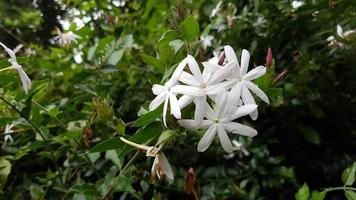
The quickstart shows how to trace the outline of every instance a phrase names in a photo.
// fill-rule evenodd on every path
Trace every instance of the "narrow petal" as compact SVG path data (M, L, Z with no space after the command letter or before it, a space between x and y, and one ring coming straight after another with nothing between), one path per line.
M245 104L247 105L243 105L239 107L238 108L235 113L234 113L230 119L230 121L234 120L241 117L248 115L253 112L253 111L257 109L257 105L253 104Z
M244 79L249 80L253 80L258 78L262 76L266 73L266 67L262 66L259 66L255 68L248 72L244 77Z
M173 115L176 119L180 119L181 117L181 113L178 101L176 97L173 93L169 93L170 103L171 114L173 114Z
M159 95L154 98L156 99L153 99L149 106L149 110L151 111L155 109L161 105L166 98L167 93L165 92L163 93L162 93Z
M209 82L209 84L216 84L229 77L231 74L233 70L235 65L236 65L236 62L230 62L230 63L223 67L219 70L214 73L211 78Z
M212 77L212 73L210 72L206 69L204 69L202 75L203 79L203 83L207 83L210 79Z
M206 103L206 114L205 112L206 117L210 120L214 120L217 119L217 116L213 109L211 108L209 104Z
M236 81L234 80L228 80L230 81L226 81L213 85L208 85L208 86L205 90L206 94L213 95L215 95L223 91L225 91L229 89L234 85Z
M166 88L163 86L158 84L154 84L152 87L152 90L153 94L158 95L166 91Z
M216 125L213 125L209 127L209 128L203 136L199 142L197 148L198 152L202 152L209 148L216 134Z
M248 51L244 49L242 50L241 63L241 67L240 72L241 76L244 76L246 73L247 72L250 58L250 55Z
M244 82L242 85L242 91L241 95L243 103L246 104L255 104L256 106L256 103L248 88L244 85L246 84ZM254 120L256 120L258 116L258 111L256 108L256 110L250 113L250 117Z
M339 37L343 37L343 29L342 28L338 23L337 28L337 34Z
M201 83L197 82L194 76L184 71L183 71L179 78L179 81L188 85L197 87L201 85Z
M174 177L172 169L166 157L163 153L159 153L157 156L158 158L158 162L162 169L164 173L169 179L174 180Z
M179 120L178 122L181 126L189 129L194 129L192 130L197 129L200 128L196 125L195 120L187 119L181 119L183 120Z
M241 82L237 82L231 89L228 96L226 109L225 112L227 115L232 109L230 108L233 108L237 106L239 101L241 97Z
M176 84L177 80L178 82L179 77L183 71L183 70L187 64L188 60L187 62L187 58L186 58L182 60L177 67L173 73L170 80L171 86Z
M22 69L18 69L17 71L18 71L20 78L22 82L23 87L26 94L28 93L28 91L31 87L31 81L27 75Z
M234 149L230 140L223 126L222 125L218 125L217 128L218 136L221 144L223 148L226 152L231 153Z
M237 62L238 65L238 60L236 55L232 47L227 45L225 47L224 45L224 50L226 58L228 61L229 62Z
M239 123L233 122L229 122L225 123L221 123L224 128L229 131L233 133L238 134L244 136L253 137L257 135L257 131L254 129L250 127Z
M268 104L270 103L268 98L266 94L255 84L249 81L245 81L244 84L252 91L261 99Z
M17 61L14 51L13 51L7 47L1 42L0 43L0 44L4 49L10 57L12 61L12 62L16 62L17 64Z
M174 86L171 90L173 93L178 94L182 94L194 96L204 96L205 94L203 90L199 88L190 86L182 85L178 85Z
M207 71L211 73L215 73L217 71L221 69L221 66L217 64L210 62L202 62L202 64Z
M165 127L167 127L166 120L167 109L169 100L169 94L168 94L166 95L165 96L165 100L163 110L163 122Z
M201 83L202 81L203 83L203 80L201 72L198 64L193 56L189 55L188 56L188 65L190 70L194 76L197 81Z
M217 101L214 109L216 113L218 118L222 117L222 116L224 113L226 107L227 95L228 95L227 92L223 92L219 94L218 93L217 100Z
M206 96L202 96L204 97L200 97L196 99L196 106L194 115L194 119L196 122L197 126L201 126L204 116L206 112Z
M188 105L192 102L193 102L194 97L189 95L184 95L180 97L178 101L178 102L180 109L182 109Z

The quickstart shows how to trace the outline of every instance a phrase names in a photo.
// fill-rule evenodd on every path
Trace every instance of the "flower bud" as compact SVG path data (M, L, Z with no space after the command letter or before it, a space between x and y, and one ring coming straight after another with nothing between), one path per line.
M267 52L266 61L266 67L269 68L271 67L273 62L272 51L270 47L269 47Z
M224 63L226 56L225 57L225 52L222 52L220 55L218 62L218 65L222 65Z
M185 182L184 191L188 194L192 194L196 193L196 187L195 189L196 180L196 176L193 168L191 166L190 168L186 174L185 177Z

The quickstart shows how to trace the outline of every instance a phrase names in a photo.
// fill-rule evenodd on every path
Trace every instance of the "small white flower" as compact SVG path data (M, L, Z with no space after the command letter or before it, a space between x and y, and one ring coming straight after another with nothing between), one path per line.
M206 48L211 46L212 45L211 41L215 38L214 37L210 35L205 35L207 36L201 36L200 39L202 45L205 50Z
M12 129L14 125L15 124L6 124L4 134L5 134L4 138L4 142L2 146L4 147L5 146L8 144L12 144L14 141L11 135L11 133L15 132Z
M232 70L234 66L233 62L223 67L219 65L212 62L203 62L204 70L201 72L198 64L193 56L188 56L188 65L190 70L192 74L183 71L179 78L179 81L193 87L204 95L196 97L188 95L184 95L180 98L178 102L181 109L183 108L194 100L196 106L194 119L199 127L206 112L206 103L208 95L215 95L222 91L225 91L229 86L230 82L224 81L229 75Z
M202 124L202 128L209 128L198 143L197 151L202 152L209 148L216 134L218 134L219 139L221 144L223 148L226 152L231 153L234 149L230 140L227 134L229 132L237 134L252 137L256 136L258 132L254 129L245 125L236 122L232 122L236 119L249 114L257 109L257 105L249 104L237 107L227 102L231 102L231 98L234 98L232 92L222 92L217 96L217 100L213 111L210 105L206 105L206 120L203 120ZM184 119L179 121L180 125L187 128L194 129L198 128L194 120Z
M221 1L219 1L215 8L211 11L210 18L216 17L218 15L221 10L221 6L223 2Z
M161 150L161 148L159 148L152 146L148 146L140 144L135 143L125 139L126 138L120 137L120 141L121 140L127 144L128 144L139 149L147 151L146 152L146 156L149 157L154 157L153 166L152 164L151 172L153 175L157 175L157 177L161 180L163 180L164 176L167 176L169 179L174 180L174 177L172 169L165 155L164 154Z
M345 32L343 32L343 28L338 24L336 28L336 30L338 37L342 38L343 39L348 39L346 38L350 36L348 35L355 34L356 32L355 30L349 30ZM338 41L335 37L336 36L329 36L327 39L328 43L329 41L329 46L333 46L336 45L340 46L340 47L344 45L343 43Z
M10 57L10 59L8 60L11 64L11 66L6 68L0 69L0 72L5 70L12 69L16 69L19 75L22 82L23 87L26 94L27 94L29 89L31 89L31 81L27 75L22 68L22 66L18 64L14 51L5 46L4 44L0 42L0 44L8 54Z
M293 9L297 9L301 6L305 4L303 3L305 2L301 1L294 0L294 2L293 0L291 4L293 8Z
M180 107L176 95L179 94L193 96L202 96L205 94L197 88L191 86L181 85L177 85L178 79L182 73L184 68L187 64L191 66L191 62L188 62L189 58L193 56L188 55L185 59L184 58L177 67L172 75L170 80L167 81L164 85L154 84L152 88L153 93L158 96L150 103L149 108L150 110L154 110L158 107L164 102L163 113L163 122L166 127L166 115L168 107L168 102L170 105L170 109L171 113L175 118L180 119L181 115Z
M234 96L229 103L233 105L238 105L241 96L243 104L256 104L256 103L250 91L254 92L258 97L268 104L269 104L269 100L266 94L255 84L251 81L256 79L262 76L266 73L266 68L263 66L259 66L251 70L247 73L250 58L250 54L247 50L243 49L241 59L241 68L236 55L233 49L229 46L225 46L224 48L227 61L229 63L233 62L235 67L231 74L232 74L230 81L234 83L231 89L231 92ZM250 114L250 115L253 120L257 119L258 115L258 111L256 110Z
M76 40L81 38L81 37L75 34L71 31L70 31L63 33L58 29L57 30L57 36L56 36L52 39L58 44L61 46L65 46L70 44L74 42L76 42Z

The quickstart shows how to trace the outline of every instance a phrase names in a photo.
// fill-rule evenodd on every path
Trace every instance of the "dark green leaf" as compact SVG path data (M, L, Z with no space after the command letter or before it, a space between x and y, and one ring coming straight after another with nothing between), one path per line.
M116 65L121 59L124 53L124 49L119 49L121 50L118 50L112 53L108 59L107 63L111 65Z
M105 151L114 149L118 149L122 147L123 146L123 142L118 138L114 137L101 142L93 147L89 152L90 153L102 152Z
M153 66L156 70L160 72L164 72L165 70L165 64L160 60L154 57L150 56L146 54L141 54L141 58L142 57L144 62L148 64Z
M132 126L135 127L142 127L147 125L153 122L162 115L163 106L159 106L158 108L145 114L141 116L140 117L140 118L136 120Z
M191 41L199 37L200 33L200 31L199 24L196 19L195 19L191 16L189 16L181 23L180 27L182 34L183 38L189 41Z

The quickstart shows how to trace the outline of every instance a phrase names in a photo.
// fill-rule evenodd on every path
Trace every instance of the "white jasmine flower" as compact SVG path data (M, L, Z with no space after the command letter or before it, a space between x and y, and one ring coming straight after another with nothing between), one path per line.
M22 66L18 64L14 51L13 51L5 46L4 44L0 42L0 44L8 54L10 57L10 59L8 60L11 64L11 66L6 68L0 69L0 72L3 71L10 69L16 69L20 77L25 93L27 94L29 89L31 88L31 81L27 75L22 68Z
M211 144L217 133L221 144L223 148L226 152L231 153L234 149L230 140L227 134L229 132L237 134L246 136L253 137L257 135L257 131L252 128L233 121L236 119L249 114L257 109L257 105L249 104L237 107L227 102L231 102L231 98L234 98L232 92L221 92L217 97L217 101L215 105L214 110L208 105L206 105L206 120L203 120L202 124L202 128L209 128L198 143L197 151L201 152L205 151ZM179 120L180 125L187 128L194 129L198 128L194 120L185 119L183 120Z
M227 65L223 67L220 66L211 62L206 62L202 63L204 67L203 73L201 72L198 64L193 56L188 56L188 65L190 70L192 74L183 71L179 78L179 81L193 87L203 94L202 96L196 97L185 95L180 98L178 102L181 109L190 103L193 99L196 106L194 119L199 127L206 112L206 107L207 95L215 95L222 91L225 91L229 84L232 84L226 81L221 82L229 76L229 74L233 69L234 65L233 61Z
M53 38L55 42L61 46L65 46L70 44L74 42L76 42L76 40L81 38L81 37L75 34L71 31L70 31L63 33L58 29L57 30L57 36L56 36Z
M126 138L120 137L120 141L121 140L127 144L128 144L139 149L147 151L146 152L146 156L149 157L154 157L153 166L152 164L151 172L153 175L157 175L157 177L161 180L163 180L164 176L167 176L169 179L174 180L174 177L172 169L166 157L162 151L161 153L161 148L159 148L152 146L148 146L140 144L135 143L125 139Z
M205 35L207 36L201 36L200 39L202 45L204 49L205 49L213 44L211 42L214 38L214 37L210 35Z
M12 129L14 125L15 124L6 124L4 134L5 134L4 137L4 142L2 146L4 147L5 146L9 143L10 144L12 144L14 141L11 135L11 133L15 132Z
M355 30L349 30L345 32L343 32L343 28L338 24L336 28L336 30L338 37L342 38L343 39L348 39L346 38L350 36L348 35L355 34L356 32ZM329 36L327 39L328 43L329 41L329 46L339 45L340 47L343 46L343 43L336 40L335 36Z
M241 69L237 57L233 49L229 46L225 46L224 48L227 61L229 63L233 62L235 67L232 73L231 81L233 82L233 86L230 90L234 97L229 100L233 101L228 104L237 105L241 97L244 104L256 104L256 103L250 91L250 90L254 93L261 99L269 105L269 100L266 94L255 84L251 81L256 79L262 76L266 73L266 68L263 66L259 66L253 69L247 73L249 63L250 55L247 50L243 49L241 59ZM250 114L251 118L255 120L258 116L258 112L256 108L256 110Z
M297 9L301 6L305 4L304 3L303 1L294 0L294 2L293 0L291 4L293 8L293 9Z
M221 1L219 1L215 8L211 11L210 18L216 17L218 15L221 10L221 6L223 2Z
M164 85L154 84L152 88L153 93L158 96L151 102L148 109L153 110L159 107L164 101L163 114L163 122L166 127L166 115L168 106L168 102L170 104L170 108L171 112L175 118L180 119L181 117L181 113L179 104L176 95L180 94L192 96L203 96L204 94L202 91L195 87L183 85L177 85L178 79L182 73L184 68L187 64L190 65L193 63L188 61L192 56L188 55L185 59L184 58L177 67L172 75L171 79L167 81Z

